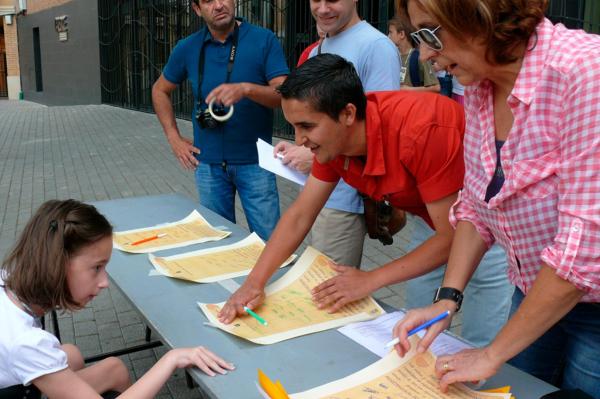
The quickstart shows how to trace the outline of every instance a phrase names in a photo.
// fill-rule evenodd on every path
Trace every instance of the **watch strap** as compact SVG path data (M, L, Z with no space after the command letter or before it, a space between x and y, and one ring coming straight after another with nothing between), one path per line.
M433 303L436 303L441 300L446 299L454 301L457 305L456 312L460 310L462 303L463 298L463 294L460 290L450 287L439 287L436 291L434 296Z

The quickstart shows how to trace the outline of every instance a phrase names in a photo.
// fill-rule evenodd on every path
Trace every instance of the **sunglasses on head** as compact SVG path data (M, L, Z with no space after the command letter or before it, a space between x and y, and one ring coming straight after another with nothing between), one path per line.
M435 51L440 51L443 49L443 45L439 38L437 37L436 33L441 27L441 25L432 30L428 28L423 28L416 31L410 34L413 40L419 45L422 43L431 49Z

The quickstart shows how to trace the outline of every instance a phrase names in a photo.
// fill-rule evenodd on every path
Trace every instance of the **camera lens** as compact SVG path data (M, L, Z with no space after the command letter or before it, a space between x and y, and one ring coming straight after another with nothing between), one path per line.
M215 115L222 116L226 115L227 111L226 107L225 107L222 105L214 105L212 110Z

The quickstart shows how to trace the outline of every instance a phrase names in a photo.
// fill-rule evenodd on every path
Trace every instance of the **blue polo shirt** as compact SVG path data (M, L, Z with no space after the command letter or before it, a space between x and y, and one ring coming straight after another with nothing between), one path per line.
M195 118L196 104L192 116L194 132L194 145L202 151L196 158L202 163L220 163L225 162L235 164L258 163L256 144L258 137L270 143L272 138L273 110L245 98L234 105L234 113L231 119L215 129L201 129ZM225 43L214 40L205 28L179 41L173 50L163 71L163 76L169 81L178 85L188 79L191 83L195 105L198 98L198 67L200 50L204 40L205 50L203 80L201 89L203 100L214 88L226 82L227 69L233 34L230 34ZM239 28L238 46L229 83L247 82L266 86L272 78L290 74L280 43L272 32L266 29L242 22Z

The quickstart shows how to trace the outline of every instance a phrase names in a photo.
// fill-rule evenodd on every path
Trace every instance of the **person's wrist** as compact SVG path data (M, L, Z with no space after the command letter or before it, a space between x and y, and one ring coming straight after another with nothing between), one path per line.
M437 289L433 299L433 303L436 303L442 300L449 300L455 303L456 307L455 308L455 312L459 311L461 307L463 299L463 295L462 291L450 286L442 286Z
M253 276L252 272L247 278L243 284L247 289L254 290L263 290L267 279L263 279L261 276L254 274Z
M506 348L500 348L496 341L493 341L490 345L484 348L486 355L490 361L492 361L495 366L499 368L502 364L508 361L511 357L506 357L506 352L507 354Z
M240 83L244 97L249 97L251 94L251 85L245 82L241 83Z
M370 284L370 292L373 292L379 289L388 285L387 278L386 280L387 274L383 272L385 271L384 268L378 268L371 271L365 272L367 275L367 280Z
M177 141L181 140L181 138L180 133L176 130L170 130L166 132L166 136L169 143L174 143L172 142Z
M432 305L436 305L440 307L444 310L447 310L451 312L451 314L455 314L457 311L457 307L458 307L457 303L451 300L447 299L443 299L436 302Z
M167 364L169 368L173 371L178 368L180 367L179 360L179 356L178 352L181 350L177 349L171 349L170 351L165 354L162 358Z

